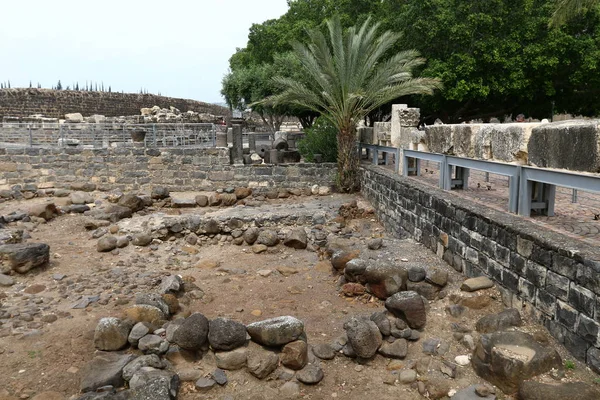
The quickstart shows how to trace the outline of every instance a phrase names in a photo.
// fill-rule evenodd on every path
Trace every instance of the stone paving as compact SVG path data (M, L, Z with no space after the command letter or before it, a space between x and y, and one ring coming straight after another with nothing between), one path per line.
M551 229L577 239L596 245L600 237L600 196L592 193L579 191L577 202L572 203L572 191L566 188L558 187L555 205L555 216L551 217L540 215L533 215L526 218L542 227ZM469 182L469 188L461 191L453 190L455 194L459 194L498 210L508 211L508 178L497 175L490 174L488 183L483 172L472 170ZM413 178L434 186L438 186L439 178L439 170L436 163L424 161L422 165L422 176L410 176Z

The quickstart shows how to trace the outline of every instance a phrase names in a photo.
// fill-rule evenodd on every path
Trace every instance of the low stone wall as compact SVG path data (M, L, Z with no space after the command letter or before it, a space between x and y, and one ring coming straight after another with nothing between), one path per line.
M503 289L505 304L519 309L526 308L578 359L586 362L595 372L600 373L600 251L595 247L547 230L541 232L539 226L515 215L493 210L450 193L394 174L379 167L365 166L361 173L362 192L375 208L378 216L388 231L403 236L410 236L435 252L458 271L470 277L485 275L496 281Z
M92 182L107 190L117 188L124 190L136 190L158 185L169 187L172 191L189 191L214 190L231 186L242 186L254 188L305 188L314 185L333 186L336 166L330 163L316 164L299 163L295 164L234 166L230 164L230 150L226 148L194 149L171 149L164 151L156 149L130 148L100 149L54 148L1 148L0 153L0 188L5 189L17 184L34 183L40 188L59 187L67 187L74 182Z

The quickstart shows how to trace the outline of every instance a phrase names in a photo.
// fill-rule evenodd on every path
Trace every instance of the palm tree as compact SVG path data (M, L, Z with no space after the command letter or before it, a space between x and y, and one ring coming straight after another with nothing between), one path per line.
M273 78L281 87L281 92L262 101L266 104L285 104L299 106L319 113L333 124L338 131L338 167L337 184L342 191L353 191L358 189L358 174L359 160L355 145L357 124L370 112L378 107L399 97L414 94L431 94L440 84L437 79L423 78L414 78L411 71L425 62L414 49L390 54L400 35L387 31L378 36L379 23L372 24L369 18L361 27L351 27L345 33L337 16L327 22L328 36L319 30L308 31L309 43L305 45L297 42L292 44L295 53L300 61L303 78L301 81L290 78L280 77Z
M600 0L557 0L557 5L549 24L552 27L559 27L585 10L592 8L600 4Z

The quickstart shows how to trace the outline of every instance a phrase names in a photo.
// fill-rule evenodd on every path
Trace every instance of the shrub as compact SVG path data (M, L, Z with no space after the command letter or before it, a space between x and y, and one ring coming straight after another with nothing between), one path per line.
M305 137L298 142L298 150L307 162L315 162L315 154L322 154L322 162L336 162L337 160L338 149L337 144L337 130L330 122L320 116L315 121L312 127L305 129Z

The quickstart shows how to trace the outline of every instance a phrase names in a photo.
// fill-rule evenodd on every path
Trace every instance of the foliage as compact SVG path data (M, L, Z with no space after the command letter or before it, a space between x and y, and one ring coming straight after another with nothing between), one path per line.
M573 370L575 369L575 365L574 361L570 360L566 360L565 359L564 364L565 369L569 370Z
M306 161L311 162L315 161L314 154L321 154L323 162L336 162L338 153L337 142L337 129L326 118L319 117L315 121L312 127L305 129L305 137L299 141L297 145L299 151Z
M556 8L550 20L549 26L556 28L566 23L584 12L600 5L600 0L557 0Z
M391 100L405 95L416 94L430 94L438 84L438 80L425 78L413 78L412 70L425 62L417 52L412 50L390 53L400 36L389 31L378 34L379 23L372 24L369 18L359 27L351 27L345 33L337 16L327 22L327 35L320 30L314 29L308 32L310 42L306 45L298 42L293 42L293 48L301 64L300 68L302 79L296 79L284 76L276 76L273 81L284 89L258 104L277 106L282 105L290 105L309 109L320 114L338 129L338 185L341 190L350 191L357 189L358 160L355 145L357 124L373 110Z

